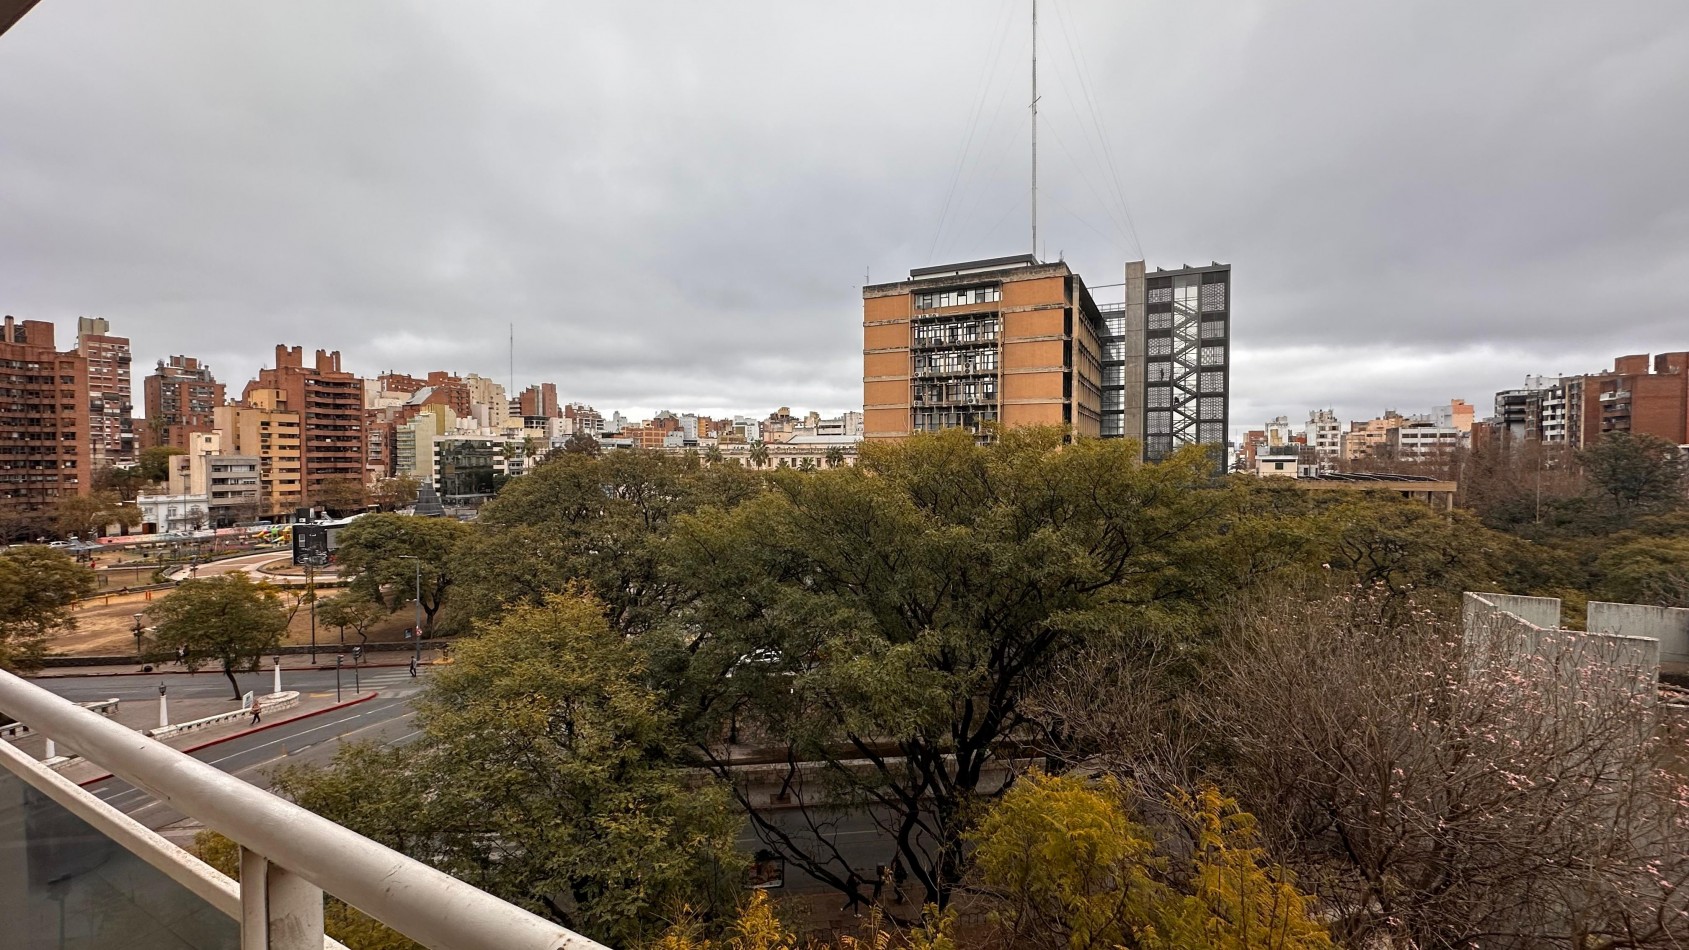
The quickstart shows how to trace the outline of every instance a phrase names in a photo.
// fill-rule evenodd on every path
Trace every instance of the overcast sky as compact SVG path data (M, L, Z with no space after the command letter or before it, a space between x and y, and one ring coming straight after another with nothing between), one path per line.
M515 382L556 381L564 398L611 408L765 412L780 405L829 411L860 407L861 282L897 279L913 267L1028 250L1028 2L497 3L45 0L0 40L0 312L58 322L66 346L78 315L102 316L134 341L137 378L167 353L200 356L236 394L281 342L342 350L348 370L509 374L508 325L516 326ZM1064 257L1093 285L1117 283L1128 257L1167 267L1218 260L1234 265L1234 431L1331 405L1347 420L1462 397L1480 405L1527 375L1596 371L1618 354L1689 347L1689 2L1093 2L1044 0L1040 7L1042 255Z

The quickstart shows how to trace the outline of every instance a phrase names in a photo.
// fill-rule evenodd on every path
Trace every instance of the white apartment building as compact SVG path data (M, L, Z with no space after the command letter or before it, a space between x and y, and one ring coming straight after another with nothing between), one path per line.
M1331 409L1319 409L1311 412L1304 428L1304 437L1307 445L1313 449L1320 465L1324 467L1340 458L1342 453L1342 423Z

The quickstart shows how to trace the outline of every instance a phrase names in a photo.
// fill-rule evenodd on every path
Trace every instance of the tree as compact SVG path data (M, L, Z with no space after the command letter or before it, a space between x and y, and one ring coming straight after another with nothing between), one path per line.
M1464 591L1493 589L1511 561L1526 556L1510 538L1482 527L1468 512L1438 513L1425 504L1384 493L1347 494L1312 515L1321 539L1318 546L1331 569L1348 575L1365 588L1379 585L1398 598L1414 591L1437 591L1452 602Z
M845 464L846 458L845 454L842 448L835 445L828 448L825 453L824 459L827 467L832 468Z
M747 457L752 466L759 469L766 467L769 461L770 453L766 443L760 439L750 441Z
M1229 950L1323 950L1332 946L1328 933L1313 917L1314 900L1296 890L1292 873L1266 863L1251 817L1211 786L1170 801L1175 827L1192 847L1165 848L1152 830L1133 819L1125 788L1107 776L1097 781L1032 774L1022 779L985 817L976 833L978 870L986 902L1001 929L1001 945L1054 950L1197 950L1202 947Z
M705 448L704 456L704 460L711 464L716 464L720 463L725 459L718 443L712 443Z
M120 518L134 524L139 515L138 509L123 504L120 498L113 492L96 492L86 495L70 496L60 499L57 505L57 526L60 533L66 537L75 536L90 542L102 533L105 527Z
M463 523L447 518L421 518L391 514L371 514L358 518L341 531L336 554L342 576L350 579L350 593L383 605L390 613L417 598L417 580L420 567L420 598L427 629L433 629L435 619L456 577L456 549L471 532Z
M658 670L673 670L673 706L694 711L689 735L719 775L730 774L716 744L736 714L789 762L799 816L822 823L831 808L872 808L926 898L943 908L965 870L963 834L976 809L994 793L991 770L1004 767L1035 734L1026 701L1061 655L1101 641L1125 652L1198 628L1211 605L1249 583L1277 557L1264 534L1236 508L1240 493L1210 490L1212 458L1195 449L1159 465L1139 465L1130 443L1084 439L1066 445L1059 429L1014 429L987 447L960 430L865 447L860 465L805 475L775 473L774 491L757 494L730 510L708 510L680 520L666 552L671 577L691 587L692 601L671 612L670 625L646 636ZM862 896L867 885L825 836L793 835L740 800L766 845L842 892Z
M679 458L654 452L627 451L594 456L562 453L511 484L484 507L455 564L461 584L455 591L453 612L463 621L493 617L516 603L540 604L548 596L582 583L605 604L613 625L628 634L643 630L668 617L686 594L685 586L660 571L659 549L677 516L715 505L731 506L763 489L761 479L737 466L704 466L690 471Z
M1626 432L1612 432L1578 455L1595 489L1608 498L1616 513L1622 514L1639 509L1673 507L1684 502L1685 466L1681 450L1674 444L1650 435L1636 435Z
M33 669L39 665L48 638L56 632L75 629L73 608L78 599L92 595L97 584L93 572L57 550L31 545L0 552L0 669L16 672Z
M1599 580L1599 595L1606 600L1627 603L1643 603L1669 607L1689 607L1689 537L1643 537L1616 544L1600 554L1593 564Z
M220 666L238 700L242 695L234 672L256 670L263 654L277 648L286 629L288 616L276 591L269 584L255 583L244 573L238 572L185 582L146 611L154 623L154 646L159 655L170 656L185 647L185 663L192 672L212 661Z
M589 434L582 432L573 433L562 446L561 452L565 454L595 457L602 454L602 446L598 439Z
M95 473L92 486L96 492L110 491L126 502L132 502L147 481L136 468L112 466L108 465Z
M344 515L362 510L369 502L369 495L367 487L361 479L350 477L325 478L313 492L311 502L326 509L331 513Z
M316 616L324 624L340 628L343 641L345 628L351 628L362 643L367 643L367 632L371 626L390 615L390 611L381 603L350 593L344 593L319 603Z
M171 473L171 457L186 454L183 450L174 446L154 446L142 450L134 470L140 478L149 483L160 483L169 481Z
M370 490L369 501L378 506L384 511L392 511L414 505L418 497L420 484L414 475L403 473L392 477L378 481Z
M1298 589L1241 611L1205 695L1195 702L1229 786L1260 820L1266 840L1323 901L1338 935L1351 946L1679 947L1689 903L1689 856L1679 844L1689 829L1689 799L1652 681L1627 664L1607 662L1563 634L1540 634L1527 644L1515 630L1477 623L1465 630L1429 611L1389 609L1373 591Z
M595 939L618 946L638 943L660 932L659 913L683 904L726 909L742 866L732 846L739 822L719 789L688 775L671 754L676 746L660 696L640 683L643 662L630 644L610 630L599 604L566 595L517 609L457 647L455 662L435 673L417 705L423 735L402 750L356 745L344 748L331 769L289 768L276 775L276 787L305 807Z

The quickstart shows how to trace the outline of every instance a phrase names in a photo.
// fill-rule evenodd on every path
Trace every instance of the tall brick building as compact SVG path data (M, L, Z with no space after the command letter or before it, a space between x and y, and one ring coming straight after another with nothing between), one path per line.
M215 410L225 402L225 386L214 378L208 366L191 357L172 355L168 361L160 360L154 372L143 380L145 422L141 429L139 442L142 449L158 446L172 446L187 451L189 436L194 433L211 431L215 426Z
M960 427L984 435L988 425L1059 425L1078 435L1100 435L1102 318L1082 279L1063 263L1040 263L1030 254L912 270L908 281L864 287L864 437L871 439L903 437L912 433Z
M0 331L0 516L13 523L4 527L9 534L18 526L14 519L46 512L58 499L90 492L92 475L89 417L90 404L86 361L78 352L57 352L52 323L30 320L18 321L8 314Z
M1673 352L1654 355L1651 366L1648 354L1617 357L1612 371L1576 378L1567 389L1568 429L1575 434L1577 447L1592 445L1608 432L1622 431L1651 435L1679 445L1689 445L1689 352Z
M77 352L85 359L89 393L89 439L92 465L95 470L112 466L129 466L135 462L137 453L132 418L132 361L129 338L110 335L109 320L84 317L78 320Z
M302 347L276 346L276 368L260 370L258 379L248 383L242 401L251 406L259 396L271 412L296 413L299 420L301 482L307 505L315 499L325 480L339 479L365 480L364 384L358 376L342 370L340 352L317 350L313 365L305 365Z

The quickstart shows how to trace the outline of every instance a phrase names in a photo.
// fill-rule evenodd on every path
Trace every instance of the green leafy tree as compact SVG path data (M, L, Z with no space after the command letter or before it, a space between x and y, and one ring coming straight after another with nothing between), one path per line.
M341 530L336 554L342 576L351 579L350 592L383 605L391 613L416 598L420 570L420 596L427 629L433 629L435 618L455 580L457 569L455 558L459 546L470 533L469 527L451 518L421 518L390 514L370 514L359 518Z
M360 644L368 642L368 629L391 614L382 603L351 593L344 593L320 602L317 607L317 619L324 624L340 628L343 641L345 630L349 628L358 636Z
M89 541L99 536L108 525L118 521L125 521L131 524L139 523L139 510L131 505L125 505L116 493L103 491L84 495L65 497L58 502L56 514L59 533L66 537L73 535Z
M626 632L640 631L669 616L685 593L684 586L660 572L659 547L677 516L713 505L731 505L762 490L763 480L737 466L703 466L691 470L677 457L651 452L614 452L599 456L563 453L516 480L482 509L475 528L456 561L461 586L454 591L455 613L466 619L491 618L515 603L536 604L581 582L607 606L613 625Z
M332 514L345 515L361 510L369 504L369 493L367 487L361 479L349 477L325 478L312 493L311 500L313 504L325 508Z
M110 491L126 502L132 502L146 482L137 469L132 467L106 466L95 473L92 487L97 491Z
M555 597L538 606L522 606L458 647L454 663L438 671L417 704L423 736L400 751L353 746L340 753L332 768L286 768L276 778L276 787L309 808L392 847L407 851L464 880L610 945L635 945L661 932L661 913L678 906L729 908L742 864L732 848L739 821L720 789L696 782L671 755L676 745L660 696L641 684L642 660L632 646L610 629L598 604L580 597Z
M1055 778L1033 773L1020 781L985 817L976 833L978 873L1005 945L1056 950L1200 950L1324 950L1333 946L1328 932L1314 917L1314 900L1298 891L1292 874L1265 861L1252 818L1211 786L1172 798L1170 809L1190 846L1188 857L1160 846L1149 829L1133 819L1124 789L1112 779Z
M1578 455L1594 488L1609 500L1615 512L1622 514L1640 509L1672 507L1683 503L1685 465L1681 450L1674 444L1650 435L1615 432L1606 435L1599 441Z
M845 454L842 448L835 445L828 448L825 453L824 459L827 467L831 468L835 468L845 464L846 458Z
M724 456L718 444L712 442L706 449L704 453L704 460L711 464L716 464L720 463L724 460Z
M572 455L583 455L593 457L601 455L603 450L601 444L598 439L584 432L577 432L569 437L562 446L561 453Z
M737 716L814 780L792 790L802 815L823 823L829 808L873 806L882 815L904 865L932 902L944 907L964 871L963 831L995 788L987 777L1033 729L1027 701L1057 659L1094 642L1125 652L1196 632L1213 606L1272 567L1274 537L1239 508L1240 493L1211 489L1212 459L1195 449L1158 466L1138 464L1130 443L1089 439L1066 444L1059 429L1015 429L987 447L960 430L865 447L860 465L806 475L775 473L774 488L727 510L707 510L681 521L667 550L671 576L691 586L693 599L675 611L669 626L647 637L657 668L672 676L675 708L698 711L690 724L699 752L726 776L717 741ZM792 835L742 801L764 843L842 892L864 896L869 885L826 836Z
M384 511L392 511L413 505L417 501L420 485L415 476L406 473L379 481L371 488L369 498L370 502L377 505Z
M155 446L142 450L134 470L139 477L149 483L162 483L169 479L171 472L171 457L185 454L183 450L174 446Z
M234 673L255 671L263 655L276 649L287 627L288 614L277 592L267 584L255 583L245 573L237 572L215 577L186 581L146 611L154 623L155 649L162 656L175 655L179 648L185 648L185 663L192 672L211 662L220 666L237 700L242 694Z
M93 572L57 550L31 545L11 549L0 554L0 669L25 672L38 666L48 640L52 635L75 627L74 607L76 600L93 594L96 584Z
M1670 607L1689 607L1689 535L1663 538L1643 537L1617 544L1600 553L1594 564L1601 599L1624 603L1642 603Z
M1343 496L1312 513L1311 520L1319 538L1318 547L1329 567L1365 586L1380 586L1399 598L1413 591L1432 591L1456 601L1463 591L1494 589L1514 559L1529 556L1511 538L1485 528L1468 512L1440 513L1419 502L1379 492Z
M759 469L768 466L770 455L769 449L763 440L758 439L750 442L748 452L748 460L752 466Z

